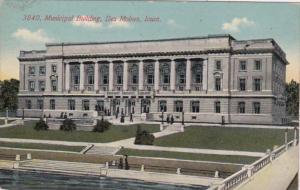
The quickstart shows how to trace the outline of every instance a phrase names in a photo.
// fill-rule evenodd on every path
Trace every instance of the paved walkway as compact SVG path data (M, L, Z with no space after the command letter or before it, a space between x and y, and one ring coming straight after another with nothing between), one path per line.
M276 159L270 164L265 167L251 178L251 179L245 182L236 188L236 189L241 190L251 190L255 189L272 190L282 190L286 189L294 178L297 172L298 172L299 164L298 162L299 158L299 146L294 146L296 147L293 147Z

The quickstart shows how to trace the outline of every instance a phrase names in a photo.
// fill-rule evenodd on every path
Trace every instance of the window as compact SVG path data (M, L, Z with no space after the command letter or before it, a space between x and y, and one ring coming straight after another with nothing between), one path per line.
M55 65L51 65L51 69L52 73L56 73L57 71L57 66Z
M245 102L239 102L238 105L238 113L245 113Z
M218 71L222 70L221 67L221 61L220 60L216 60L215 63L215 70L219 70Z
M32 107L31 100L26 100L25 102L27 110L28 109L32 109Z
M202 83L202 75L200 74L196 74L195 78L195 82L198 83Z
M147 77L147 83L149 84L153 84L154 82L154 78L152 74L148 74Z
M46 67L44 66L40 66L39 69L39 74L41 75L45 75L46 71Z
M35 67L34 66L30 66L29 69L29 75L35 75Z
M35 89L35 81L29 81L29 91L34 91Z
M254 91L261 91L261 79L257 78L255 79L254 80Z
M85 110L90 110L89 103L90 103L89 100L83 100L82 103L82 109Z
M162 83L165 84L169 84L170 80L170 68L169 64L165 63L166 64L163 64L161 68L159 69L161 69L162 77Z
M43 100L42 99L38 99L37 102L37 109L43 109Z
M253 113L256 114L260 114L261 110L260 109L260 102L254 102L253 105Z
M193 83L202 83L202 64L200 63L193 63L192 70L192 79Z
M220 101L216 101L215 104L215 113L221 113L221 108Z
M239 67L240 71L246 71L247 69L246 61L244 60L243 60L239 62Z
M45 91L45 81L39 81L39 91Z
M104 75L103 78L103 84L108 84L109 82L108 75Z
M123 84L123 66L121 65L117 65L116 70L116 84Z
M174 111L177 112L182 112L183 110L183 102L181 101L175 101L175 107Z
M241 91L245 91L246 89L246 79L242 78L240 79L239 80L239 90Z
M184 84L186 80L186 64L183 62L178 62L180 63L176 64L176 84Z
M261 70L261 61L259 60L255 60L254 63L254 70Z
M220 91L221 89L221 79L217 77L216 79L215 77L215 89L216 91Z
M164 84L168 84L169 82L169 74L167 73L166 72L163 76L163 82Z
M151 64L146 65L145 70L146 68L147 83L148 84L153 84L154 82L154 69L153 64L149 63Z
M133 84L137 84L138 82L138 76L139 72L138 69L138 65L137 64L133 64L130 68L131 78L131 83Z
M88 83L89 85L93 85L94 83L94 75L88 75Z
M102 100L97 100L96 107L96 111L104 111L104 101Z
M191 104L191 112L195 113L199 113L200 103L199 101L192 101Z
M132 84L137 84L138 82L138 76L137 75L133 75L132 78Z
M157 111L163 112L161 111L166 112L167 110L167 102L165 100L161 100L160 102L159 100L159 110Z
M53 91L57 91L57 81L55 80L51 80L51 90Z
M68 102L68 109L71 110L75 110L75 100L69 99Z
M94 83L94 66L92 65L87 65L87 70L86 68L87 72L87 84L89 85L93 85Z
M55 110L55 99L50 99L50 108L51 110Z

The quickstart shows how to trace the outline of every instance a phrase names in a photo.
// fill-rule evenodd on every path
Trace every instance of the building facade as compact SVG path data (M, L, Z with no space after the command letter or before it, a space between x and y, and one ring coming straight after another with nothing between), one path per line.
M66 111L70 117L94 117L101 112L122 113L127 116L131 113L136 117L146 115L148 120L161 120L163 111L166 118L167 113L174 116L175 121L181 121L183 116L186 122L198 122L219 123L223 120L227 123L270 124L282 124L286 122L285 111L285 88L286 66L288 62L285 54L273 39L237 40L229 35L210 35L205 37L136 41L92 43L52 43L46 44L46 50L36 51L21 51L18 58L20 63L20 80L19 105L18 116L24 115L28 117L40 117L44 115L55 117Z

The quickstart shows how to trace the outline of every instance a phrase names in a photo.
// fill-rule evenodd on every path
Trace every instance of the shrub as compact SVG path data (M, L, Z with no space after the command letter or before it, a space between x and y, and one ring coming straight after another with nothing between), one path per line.
M138 125L136 133L136 136L134 144L147 145L153 145L154 139L155 139L154 135L145 130L141 130L141 127Z
M67 118L65 119L64 119L63 123L60 127L60 130L67 131L71 131L76 130L76 125L72 119Z
M94 127L93 132L103 132L107 130L108 130L111 125L111 123L106 120L97 120L97 123Z
M44 118L40 118L40 120L35 124L34 129L38 131L43 130L48 130L49 127L43 119Z

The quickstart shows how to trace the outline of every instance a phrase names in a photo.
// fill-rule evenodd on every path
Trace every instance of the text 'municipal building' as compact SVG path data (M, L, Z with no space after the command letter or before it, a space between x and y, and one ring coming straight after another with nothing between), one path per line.
M122 113L127 116L132 112L136 118L145 114L149 120L161 120L162 112L173 115L176 121L180 121L183 115L186 122L199 122L220 123L223 117L226 123L271 124L281 124L286 122L285 113L285 99L284 95L287 59L285 54L273 39L236 40L231 35L211 35L204 37L118 42L64 43L52 43L46 44L46 50L30 51L21 51L19 56L20 68L19 117L24 109L25 117L40 117L44 115L55 117L66 111L70 117L95 117L95 106L100 111L114 113Z

